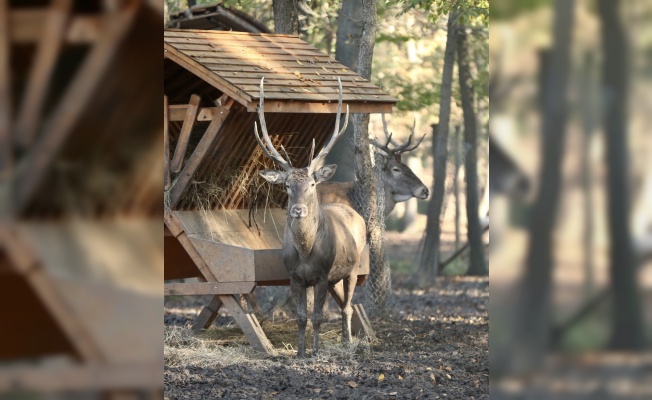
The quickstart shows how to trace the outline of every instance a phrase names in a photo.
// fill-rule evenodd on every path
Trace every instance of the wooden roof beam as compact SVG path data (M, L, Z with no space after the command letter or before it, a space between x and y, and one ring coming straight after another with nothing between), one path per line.
M190 137L197 115L198 110L201 100L200 96L193 94L190 99L188 107L186 109L186 114L184 120L178 139L173 158L170 165L170 170L175 173L179 173L182 167Z
M185 119L186 113L189 106L188 104L183 104L179 105L168 105L169 112L168 117L170 121L184 121ZM204 121L207 122L212 120L219 112L219 107L199 107L197 114L196 121L200 122Z
M284 100L269 100L265 99L265 113L271 113L275 112L282 113L337 113L337 101L329 103L325 102L321 103L300 101ZM392 113L393 105L390 103L380 103L368 102L364 103L358 102L345 102L344 104L349 105L349 113ZM255 112L258 105L258 99L246 104L247 111L251 112Z

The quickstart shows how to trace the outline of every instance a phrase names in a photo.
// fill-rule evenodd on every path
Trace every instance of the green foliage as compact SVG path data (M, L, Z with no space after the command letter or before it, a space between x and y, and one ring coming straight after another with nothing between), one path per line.
M494 19L508 19L525 12L533 10L545 6L549 6L552 4L551 0L492 0L491 5L491 14Z
M385 0L385 4L392 3L400 5L401 9L399 16L413 9L427 12L429 18L432 22L436 22L444 16L449 15L452 10L459 10L459 22L464 25L479 26L479 25L488 26L489 20L489 0Z

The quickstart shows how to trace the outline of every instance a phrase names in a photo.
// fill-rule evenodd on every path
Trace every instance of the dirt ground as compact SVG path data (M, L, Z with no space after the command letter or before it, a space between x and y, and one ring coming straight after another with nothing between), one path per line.
M341 323L337 313L327 313L328 321L322 325L320 337L320 353L316 358L296 359L297 329L295 319L265 320L261 325L275 348L275 354L262 355L251 350L243 335L228 315L221 315L210 329L196 336L188 331L187 326L207 300L199 297L167 297L165 303L166 343L165 348L165 398L170 400L207 398L254 399L471 399L488 398L489 387L488 334L488 278L440 278L436 286L425 291L410 289L404 276L393 275L393 310L390 317L372 321L377 337L377 341L357 340L348 345L340 343Z

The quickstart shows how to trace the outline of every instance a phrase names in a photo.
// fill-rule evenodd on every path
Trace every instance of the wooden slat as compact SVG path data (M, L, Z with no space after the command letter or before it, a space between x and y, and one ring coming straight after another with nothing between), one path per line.
M10 17L9 35L12 43L23 44L38 42L42 36L46 19L48 18L48 9L44 7L42 8L18 8L11 10ZM81 14L71 18L68 28L65 32L64 40L68 43L73 44L86 44L94 42L100 37L106 26L108 16L104 15L85 15Z
M233 47L235 48L242 47L243 41L239 38L231 38L223 35L216 40L211 40L210 38L192 37L166 37L165 42L172 44L176 47L179 45L188 45L211 46L211 44L222 47ZM303 41L297 42L287 42L282 44L278 44L266 41L264 42L256 40L247 42L247 47L254 48L265 48L272 47L279 48L281 47L291 49L301 49L306 50L315 48L311 45Z
M343 93L347 93L351 89L367 89L379 94L387 95L381 89L367 81L352 79L356 76L341 76L336 74L322 75L301 73L301 78L291 72L287 73L274 72L244 74L232 72L222 73L224 78L235 84L242 85L259 86L261 78L265 77L265 92L269 87L278 86L283 86L323 88L331 88L339 91L337 80L338 76L342 82ZM253 88L243 88L249 90Z
M250 96L228 82L194 60L166 43L164 46L164 57L165 57L173 61L221 91L241 104L245 104L251 100Z
M170 167L172 172L177 173L181 171L191 132L195 122L201 99L198 95L193 94L190 99L189 104L186 110L186 113L175 151Z
M10 393L17 390L33 391L46 393L114 389L123 389L142 390L146 388L158 389L163 387L162 364L144 364L112 365L89 364L85 365L60 365L15 367L5 366L0 368L0 393Z
M101 39L95 44L82 65L57 106L44 124L43 135L34 145L26 160L25 167L15 177L16 192L16 207L21 211L27 206L33 194L44 177L47 170L57 155L74 126L88 105L113 57L119 44L131 25L138 6L134 3L130 3L123 11L112 19Z
M223 37L223 35L230 37L237 37L238 40L247 41L266 41L282 43L287 42L302 42L298 35L288 34L276 34L258 33L238 32L230 31L227 33L222 31L208 30L199 30L165 29L165 37L198 37L203 38L208 37L212 38L217 37Z
M260 46L255 47L251 46L243 47L241 43L239 46L225 46L218 42L206 42L202 43L177 43L171 44L176 48L188 54L196 53L200 57L207 53L218 52L226 57L230 58L243 57L241 58L258 57L266 57L270 55L276 56L283 55L296 58L305 57L311 58L315 57L322 58L327 57L334 61L331 57L318 51L313 48L292 48L269 45Z
M228 282L224 283L220 282L203 282L201 283L166 283L164 286L164 295L206 295L210 294L215 295L242 294L249 294L255 289L255 282Z
M336 100L330 103L326 102L319 103L303 101L283 101L269 100L265 99L265 113L277 112L282 113L337 113L337 105ZM390 103L356 103L352 102L348 104L350 113L393 113L393 105ZM246 104L248 112L255 112L258 105L258 100Z
M178 203L200 164L207 154L221 127L224 121L228 115L235 101L228 96L223 95L220 102L221 103L220 112L211 122L201 139L199 143L186 163L181 173L170 190L170 207L174 208Z
M170 169L170 162L169 158L170 154L169 141L169 116L168 97L164 95L164 125L163 129L164 137L164 190L166 191L170 189L171 182Z
M23 97L17 121L15 134L18 144L24 148L31 145L41 119L41 114L52 74L65 36L72 4L72 0L55 0L49 9L39 43L36 56L32 63L32 68L30 72L27 88Z
M304 60L322 61L325 62L330 60L331 62L335 63L336 61L328 55L321 53L315 53L297 56L287 52L283 52L280 54L275 54L252 52L241 54L220 52L215 50L213 51L205 51L183 50L183 53L190 57L197 58L207 58L216 57L216 53L221 58L227 58L242 59L247 62L259 60L268 61L292 61L296 62L297 59Z
M10 175L13 162L12 159L12 153L13 147L11 137L11 88L10 65L9 26L8 16L9 8L8 0L0 0L0 180L4 180Z
M186 115L186 111L189 106L190 105L184 104L180 105L168 105L168 121L183 121ZM219 111L219 107L201 107L198 111L196 121L210 121L216 116Z

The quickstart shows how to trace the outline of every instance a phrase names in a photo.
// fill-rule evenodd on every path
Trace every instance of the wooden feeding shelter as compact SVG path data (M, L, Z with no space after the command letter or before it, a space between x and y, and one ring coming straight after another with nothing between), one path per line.
M261 78L265 76L265 107L268 130L276 146L283 145L294 165L307 165L310 145L314 137L318 152L333 131L338 97L337 76L343 82L343 100L352 113L373 113L390 112L397 100L330 57L293 35L168 29L164 35L164 52L166 143L165 279L200 278L198 283L166 282L165 294L189 295L208 294L214 295L192 325L195 330L206 328L214 321L221 306L226 306L255 349L266 351L272 347L254 316L235 299L234 295L251 293L257 285L289 285L289 277L281 260L280 251L285 223L286 192L258 180L257 171L266 168L276 168L258 147L253 132ZM353 329L357 332L373 335L361 305L354 305ZM369 270L367 252L358 273L358 285L363 283ZM341 305L342 285L329 290L336 301Z
M12 2L0 0L0 314L3 320L0 348L0 394L10 390L45 392L56 391L163 391L161 348L161 338L160 306L163 269L163 242L160 235L162 177L151 168L160 159L162 126L160 106L152 103L148 93L159 91L162 76L151 73L161 64L154 46L161 23L162 12L139 0L119 2L61 0Z
M221 3L217 2L212 4L195 5L181 11L170 13L169 20L166 26L168 28L213 30L246 32L257 33L272 33L265 25L246 13L231 7L226 7Z

